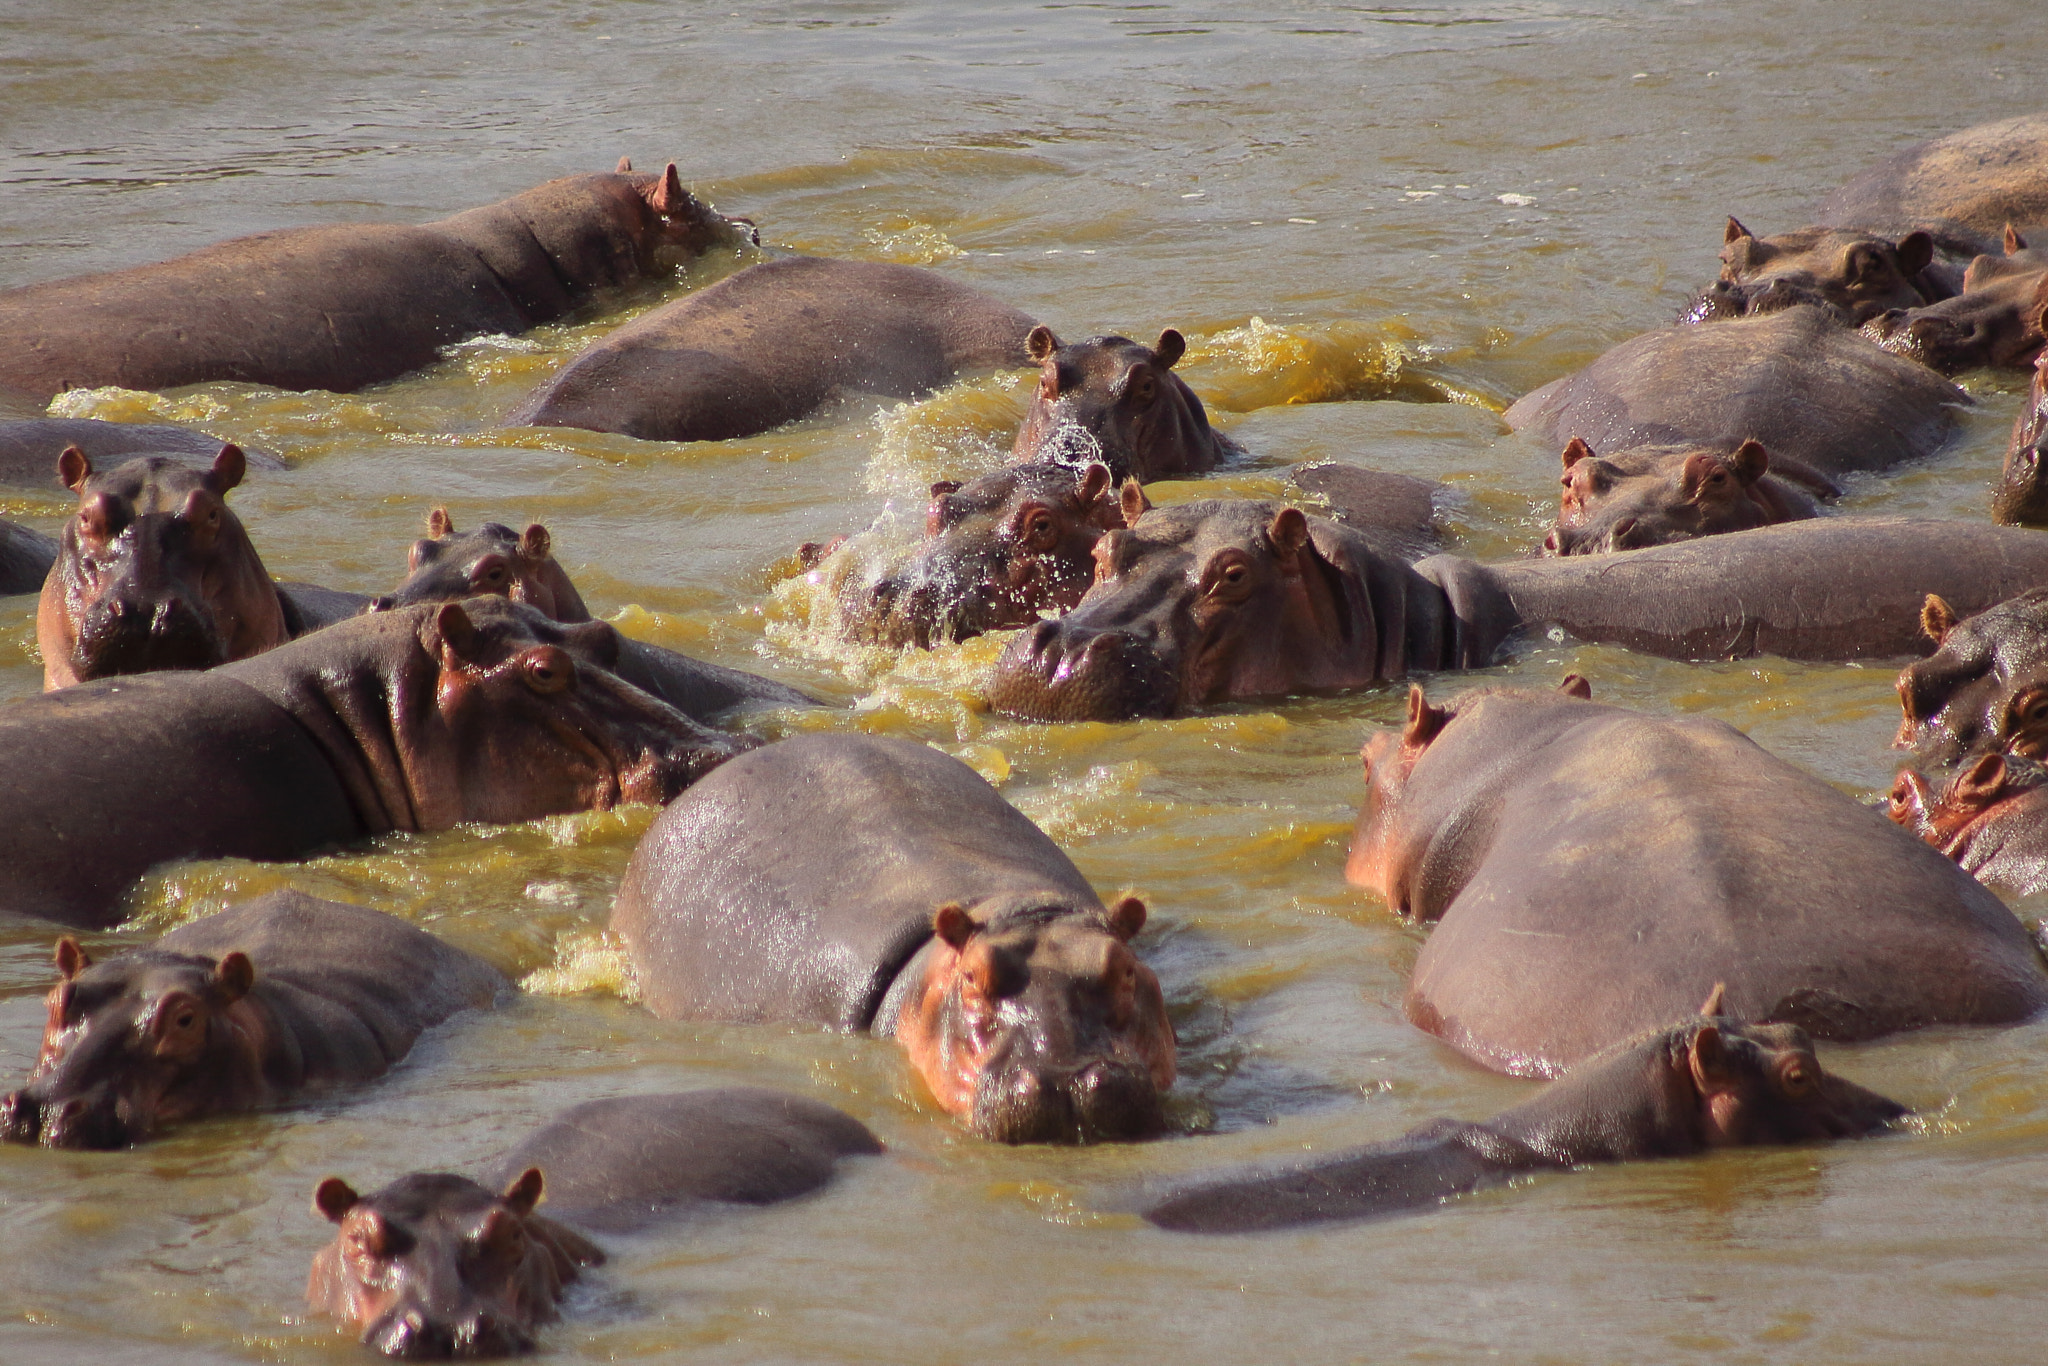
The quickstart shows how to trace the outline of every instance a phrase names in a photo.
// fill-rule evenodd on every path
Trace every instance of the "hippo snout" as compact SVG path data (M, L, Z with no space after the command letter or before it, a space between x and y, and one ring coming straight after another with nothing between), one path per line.
M480 1359L525 1354L535 1350L535 1339L521 1327L485 1313L470 1314L453 1323L441 1323L415 1305L401 1305L374 1321L364 1334L363 1343L388 1356L410 1360Z
M123 1120L118 1107L111 1097L70 1096L53 1106L19 1093L23 1104L34 1107L35 1115L21 1141L42 1143L52 1148L80 1150L112 1150L130 1146L138 1137ZM14 1128L10 1123L6 1137L14 1139Z
M989 703L998 711L1026 719L1050 721L1121 720L1172 715L1180 701L1180 681L1174 668L1160 658L1152 639L1122 628L1094 631L1074 629L1071 618L1039 623L1014 639L997 664L988 689Z
M1147 1069L1112 1059L1095 1059L1075 1068L1024 1064L984 1074L978 1085L970 1125L978 1135L995 1142L1079 1144L1147 1138L1163 1130L1164 1120L1158 1091Z
M33 1144L39 1140L41 1129L41 1107L38 1101L27 1092L18 1090L0 1098L0 1141Z
M641 762L619 770L619 798L626 802L665 805L726 760L758 747L762 742L754 737L699 728L699 734L647 755Z
M92 676L181 669L202 670L225 661L225 650L210 623L181 596L170 596L152 604L118 597L103 601L88 612L79 632L78 653Z

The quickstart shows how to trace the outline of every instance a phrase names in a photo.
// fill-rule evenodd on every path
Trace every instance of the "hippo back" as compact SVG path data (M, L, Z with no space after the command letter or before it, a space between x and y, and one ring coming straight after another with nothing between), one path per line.
M29 528L0 519L0 597L38 592L58 554L58 542Z
M1858 175L1823 199L1815 218L1821 224L1889 234L1928 229L1944 249L1966 256L1995 250L2003 227L2010 223L2025 232L2048 221L2048 114L2035 113L1987 123L1908 147Z
M1064 852L972 770L935 749L909 741L850 735L816 735L787 740L730 760L669 805L638 845L623 880L611 921L628 946L644 1002L662 1018L813 1022L855 1031L869 1027L898 972L930 937L933 912L948 900L968 906L1008 894L1031 892L1083 908L1100 908L1094 892Z

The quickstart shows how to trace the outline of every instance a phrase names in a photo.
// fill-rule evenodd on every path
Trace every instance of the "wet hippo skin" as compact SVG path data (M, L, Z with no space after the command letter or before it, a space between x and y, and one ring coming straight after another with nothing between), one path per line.
M2042 316L2048 304L2048 251L2028 248L2023 238L2007 226L2002 255L1978 255L1967 268L1959 295L1927 306L1888 311L1868 321L1861 331L1883 348L1951 375L1978 368L2031 371L2048 335Z
M1851 179L1821 201L1816 221L1883 234L1928 229L1944 249L1967 256L1996 250L2003 228L2009 224L2030 235L2033 226L2048 224L2048 114L2033 113L1987 123L1907 147Z
M1586 700L1582 679L1563 691L1472 690L1434 708L1413 688L1407 727L1373 733L1363 750L1368 789L1346 869L1347 880L1378 892L1396 914L1436 923L1416 962L1406 1000L1408 1018L1487 1067L1517 1075L1551 1076L1686 1009L1721 983L1735 1017L1798 1024L1820 1038L1858 1040L1935 1024L2007 1024L2048 1007L2048 974L2028 933L1996 896L1877 813L1769 754L1719 720L1659 718Z
M1826 477L1788 462L1773 460L1759 441L1744 441L1732 453L1688 445L1638 447L1605 456L1597 454L1581 439L1574 436L1563 451L1559 514L1542 545L1547 554L1597 554L1662 544L1810 518L1817 514L1816 498L1840 496L1840 489Z
M46 419L0 422L0 484L56 490L63 487L57 467L64 449L76 446L95 466L108 467L139 456L162 456L199 468L210 466L225 441L202 432L171 425L110 422L90 419ZM238 443L250 469L279 470L287 467L271 453Z
M1809 227L1760 239L1733 216L1725 223L1721 277L1692 301L1681 321L1703 322L1809 304L1821 308L1841 323L1856 327L1889 310L1914 309L1951 297L1959 283L1954 266L1936 260L1935 243L1926 231L1909 231L1894 239L1862 231Z
M1901 669L1896 684L1903 716L1894 747L1915 749L1930 763L1948 765L1982 752L2007 752L2034 759L2048 758L2048 589L2030 589L1974 613L1960 611L1941 595L1929 595L1920 615L1923 632L1936 648L1932 654Z
M39 592L58 554L59 542L32 529L0 518L0 597Z
M1017 462L1052 460L1078 466L1097 460L1107 465L1117 483L1132 478L1142 482L1208 472L1224 459L1243 454L1235 442L1212 428L1200 399L1171 369L1185 352L1185 339L1176 329L1165 329L1151 348L1121 336L1094 336L1076 344L1062 344L1049 328L1033 327L1027 340L1030 359L1040 365L1040 380L1012 450Z
M1987 885L2010 896L2027 896L2048 888L2048 770L2037 761L1993 752L1976 759L1937 793L1927 778L1914 768L1901 771L1890 793L1889 816Z

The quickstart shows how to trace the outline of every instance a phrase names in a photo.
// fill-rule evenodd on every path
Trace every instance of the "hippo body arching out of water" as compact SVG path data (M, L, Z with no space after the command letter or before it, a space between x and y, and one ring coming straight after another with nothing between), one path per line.
M1160 1096L1174 1079L1175 1043L1157 981L1127 946L1146 919L1142 901L1126 896L1107 909L1066 855L970 768L925 745L853 735L812 735L764 746L664 812L644 836L624 876L611 921L630 953L646 1005L661 1018L808 1023L896 1037L939 1105L985 1137L1010 1143L1145 1137L1162 1127Z
M39 592L46 581L59 553L59 542L29 528L0 518L0 597Z
M373 1080L404 1058L421 1032L466 1008L488 1008L511 986L493 967L392 915L280 891L180 926L154 944L93 962L71 938L60 939L55 957L62 979L49 995L49 1017L40 1057L25 1086L0 1100L0 1138L67 1148L118 1148L141 1142L163 1127L213 1114L268 1107L306 1091Z
M63 488L58 464L65 449L75 447L96 467L108 467L142 456L161 456L202 469L211 465L225 441L202 432L173 425L112 422L99 420L43 418L0 423L0 484L51 490ZM281 470L287 466L270 453L237 443L250 469Z
M934 271L899 264L791 257L760 263L643 316L595 344L533 393L506 419L508 425L577 427L660 441L716 440L749 436L809 415L841 394L870 393L906 399L920 397L968 372L1028 365L1025 341L1035 322L1004 302Z
M413 371L436 360L440 348L484 333L517 333L561 316L595 290L635 283L673 258L693 256L718 241L739 241L743 231L688 195L671 166L661 175L586 175L554 180L509 199L419 226L339 225L286 229L230 240L166 262L0 292L0 331L10 342L0 361L0 386L47 398L68 387L116 386L149 390L220 380L347 392Z
M2048 226L2048 115L2036 113L1990 122L1910 146L1864 171L1827 196L1815 213L1818 223L1887 234L1926 230L1944 250L1965 257L1996 250L2004 227L2011 225L2028 234L2035 226Z

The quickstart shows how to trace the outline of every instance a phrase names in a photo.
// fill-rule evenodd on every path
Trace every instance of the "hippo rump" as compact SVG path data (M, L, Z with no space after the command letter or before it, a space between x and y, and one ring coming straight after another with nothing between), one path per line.
M854 735L812 735L757 749L663 813L643 838L624 875L611 923L628 948L646 1005L661 1018L806 1023L896 1037L938 1104L985 1138L1009 1142L1067 1142L1146 1136L1162 1128L1161 1095L1175 1079L1175 1041L1156 978L1127 947L1145 921L1144 903L1126 896L1107 909L1066 855L971 769L926 745Z
M391 915L288 891L269 894L178 927L156 943L94 962L73 938L59 939L54 957L61 979L48 996L48 1020L39 1058L24 1087L0 1099L0 1138L65 1148L119 1148L142 1142L163 1128L209 1115L269 1107L308 1091L375 1079L404 1058L421 1032L466 1008L488 1008L511 986L494 968Z
M2048 768L2035 760L1995 752L1981 756L1936 793L1926 776L1914 769L1901 771L1889 795L1889 815L1895 822L1919 836L1987 886L2011 896L2027 896L2048 888Z
M1728 453L1692 445L1643 446L1600 457L1580 437L1572 437L1563 451L1559 513L1541 546L1547 555L1601 554L1811 518L1819 512L1814 499L1839 496L1841 490L1828 478L1790 461L1773 462L1763 445L1752 438Z
M338 1319L378 1351L408 1359L509 1354L533 1350L536 1329L555 1319L564 1287L605 1255L576 1230L626 1232L688 1211L719 1206L764 1206L806 1195L831 1181L839 1158L880 1153L882 1146L863 1125L834 1107L788 1093L752 1087L606 1098L569 1108L520 1143L480 1182L447 1173L411 1173L366 1196L334 1177L315 1188L314 1210L338 1226L335 1238L314 1257L306 1295L311 1309ZM545 1197L549 1216L534 1213Z
M1774 757L1717 719L1664 719L1592 702L1581 678L1555 693L1475 689L1438 708L1412 688L1406 729L1375 732L1362 750L1368 787L1346 869L1347 880L1381 894L1395 914L1436 925L1417 960L1404 1006L1411 1021L1487 1067L1517 1075L1551 1076L1677 1015L1724 983L1728 1013L1740 1019L1793 1023L1824 1039L1859 1040L1936 1024L2010 1024L2048 1007L2048 972L2025 929L1993 894L1877 813Z
M1120 336L1096 336L1074 344L1064 344L1045 326L1031 328L1027 341L1030 359L1040 365L1040 380L1013 448L1014 461L1052 460L1077 466L1101 460L1117 481L1134 478L1142 482L1208 472L1225 459L1244 454L1236 442L1212 429L1200 399L1171 369L1185 352L1186 342L1179 330L1164 329L1153 348Z
M143 456L161 456L200 468L209 467L224 443L222 439L174 425L111 422L91 419L46 419L0 422L0 485L52 489L62 486L58 463L65 449L75 447L93 464L104 466ZM271 453L241 445L248 468L280 471L287 467Z
M1771 312L1804 304L1816 306L1838 323L1859 326L1888 311L1919 308L1951 297L1960 286L1960 272L1949 261L1937 259L1936 244L1926 231L1910 231L1894 239L1863 231L1812 227L1760 238L1732 216L1725 225L1719 278L1689 302L1680 322L1696 323Z
M233 239L166 262L0 292L0 331L10 342L0 360L0 386L47 398L67 388L111 386L148 390L218 380L347 392L401 375L435 361L441 347L485 333L517 333L561 316L597 289L626 285L721 241L739 241L744 231L687 194L671 165L662 175L583 175L554 180L507 200L418 226L351 224L286 229Z
M60 547L57 541L30 528L0 518L0 597L39 592L57 558Z
M1026 365L1031 318L997 299L933 271L898 264L790 257L758 264L639 318L595 344L525 399L506 420L509 425L577 427L667 442L746 437L809 415L842 394L860 392L908 399L924 395L968 372Z
M2048 352L2037 358L2026 403L2017 417L2004 460L2000 481L1992 497L1992 519L2004 525L2048 526Z
M1966 269L1959 294L1933 304L1886 311L1863 324L1862 333L1888 351L1916 361L1948 375L1979 368L2031 371L2048 337L2043 311L2048 311L2048 252L2030 247L2009 225L2005 230L2002 255L1979 254Z
M1792 461L1831 479L1853 471L1878 471L1934 454L1954 434L1957 410L1971 401L1955 384L1835 323L1819 308L1802 306L1704 327L1678 327L1645 334L1616 346L1584 369L1527 394L1508 409L1504 419L1513 430L1561 446L1576 436L1597 452L1612 454L1639 446L1685 444L1731 452L1748 440L1760 441L1775 460Z
M1876 233L1904 233L1919 229L1928 231L1943 249L1966 257L1994 250L2006 224L2026 232L2036 225L2048 226L2048 114L2029 114L1983 124L1909 147L1866 170L1827 196L1816 211L1818 223Z
M165 860L228 857L280 861L387 832L444 830L464 821L513 822L629 801L662 802L751 741L705 728L611 674L618 638L603 622L565 628L499 598L360 617L256 657L207 671L101 680L0 705L0 909L89 928L118 922L124 896L146 869Z
M2030 589L1966 616L1941 595L1930 594L1924 603L1920 621L1923 632L1935 647L1933 655L1905 666L1896 680L1903 716L1895 747L1914 749L1932 763L1948 765L1982 752L2005 752L2032 759L2048 759L2048 589Z
M1621 1043L1576 1065L1532 1098L1483 1122L1435 1120L1394 1141L1369 1145L1291 1169L1203 1179L1160 1200L1143 1212L1147 1221L1170 1230L1213 1234L1256 1231L1423 1212L1450 1198L1548 1171L1566 1171L1593 1164L1686 1156L1718 1148L1802 1143L1873 1135L1907 1114L1907 1108L1821 1068L1806 1033L1795 1026L1747 1024L1722 1016L1718 994L1699 1018Z

